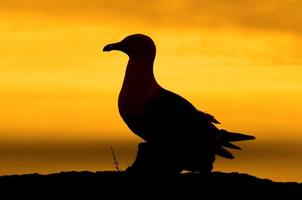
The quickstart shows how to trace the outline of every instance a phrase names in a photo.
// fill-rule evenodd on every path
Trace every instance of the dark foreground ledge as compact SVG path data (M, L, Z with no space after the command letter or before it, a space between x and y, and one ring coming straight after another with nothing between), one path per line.
M29 195L40 193L51 194L77 195L78 193L87 194L85 199L90 199L89 195L93 196L98 195L103 197L106 195L112 195L112 197L122 196L126 198L135 194L152 195L158 194L163 195L179 195L194 196L198 195L199 199L214 199L217 197L222 197L225 199L253 199L257 198L284 199L292 199L301 198L302 192L302 184L291 182L276 182L266 179L262 179L252 176L246 174L214 172L207 176L189 173L171 177L154 176L150 177L135 177L127 175L125 172L63 172L55 174L43 175L36 174L22 175L4 176L0 177L0 187L3 191L8 189L18 191L24 190Z

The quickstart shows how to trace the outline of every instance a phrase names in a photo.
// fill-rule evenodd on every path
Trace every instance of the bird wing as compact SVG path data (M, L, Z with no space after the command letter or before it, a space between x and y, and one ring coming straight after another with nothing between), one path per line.
M199 110L198 112L199 112L201 118L203 118L203 119L216 124L220 124L220 122L219 121L215 119L215 117L207 113L203 112Z
M207 169L211 168L215 158L215 151L213 143L214 139L214 132L218 131L218 130L207 117L200 117L200 113L193 105L183 98L178 95L166 90L162 90L159 94L151 98L147 103L145 116L148 116L149 132L151 142L158 144L164 154L168 154L169 159L173 160L180 165L182 169L193 171L200 171L203 169Z
M220 156L231 159L235 157L224 147L239 150L242 148L231 143L232 142L255 139L254 136L238 133L229 132L223 129L219 130L214 124L219 124L219 121L215 119L215 117L207 113L197 110L190 102L178 95L172 92L163 89L160 94L150 99L146 107L146 111L148 118L150 135L152 135L150 139L152 141L156 141L173 142L178 144L183 143L190 144L195 144L200 146L204 146L208 149L213 148L215 153Z
M214 133L219 130L212 124L212 122L216 123L218 122L213 116L199 111L189 102L185 99L178 95L172 92L162 89L158 95L151 98L148 102L146 108L146 112L149 119L150 127L156 127L158 134L154 134L159 138L155 140L165 140L169 141L174 140L178 140L182 141L187 140L198 140L209 141L209 138L214 136Z

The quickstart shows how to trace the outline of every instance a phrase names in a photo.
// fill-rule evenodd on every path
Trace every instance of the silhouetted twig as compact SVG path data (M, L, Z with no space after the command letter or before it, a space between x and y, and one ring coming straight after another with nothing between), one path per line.
M121 171L120 167L119 169L119 164L117 160L116 156L112 147L110 147L113 159L114 163L114 168L115 166L116 171Z

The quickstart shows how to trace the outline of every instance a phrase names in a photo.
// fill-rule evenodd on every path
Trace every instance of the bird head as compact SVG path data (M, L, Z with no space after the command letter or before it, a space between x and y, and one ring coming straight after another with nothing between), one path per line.
M106 45L103 49L103 51L109 51L116 50L121 51L125 53L131 58L138 58L142 57L144 58L149 57L153 58L155 57L156 49L155 45L152 39L148 36L141 34L136 34L128 36L121 41L119 42Z

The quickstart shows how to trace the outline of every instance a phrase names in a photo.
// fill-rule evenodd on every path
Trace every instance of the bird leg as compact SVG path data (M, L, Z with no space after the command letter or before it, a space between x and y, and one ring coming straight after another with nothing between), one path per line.
M148 176L153 175L151 176L158 175L171 176L176 175L185 170L193 172L197 172L201 174L209 174L213 167L213 163L215 159L215 155L211 152L207 152L202 157L200 153L186 155L188 154L183 155L180 153L175 153L175 151L167 150L161 146L153 143L146 142L138 144L138 150L136 158L134 162L130 167L126 169L126 172L131 175Z
M171 160L168 156L159 150L160 149L157 145L146 142L138 144L138 150L136 158L134 162L131 166L126 169L126 172L131 175L149 176L152 175L175 175L180 173L181 169L177 166L175 162Z

